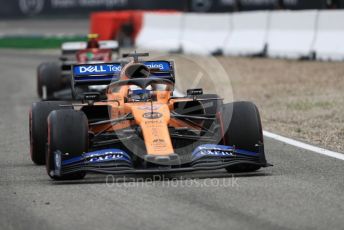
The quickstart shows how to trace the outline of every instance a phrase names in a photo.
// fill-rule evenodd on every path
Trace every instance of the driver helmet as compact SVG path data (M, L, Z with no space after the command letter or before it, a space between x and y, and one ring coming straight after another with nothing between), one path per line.
M88 36L87 49L97 49L99 48L99 44L98 40L99 36L98 34L89 34Z

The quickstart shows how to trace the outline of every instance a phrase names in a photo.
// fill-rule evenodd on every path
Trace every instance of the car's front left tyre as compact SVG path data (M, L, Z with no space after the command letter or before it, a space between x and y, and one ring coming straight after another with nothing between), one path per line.
M258 109L255 104L251 102L243 101L228 103L223 106L222 115L222 120L224 133L223 137L222 144L230 146L234 146L239 149L256 153L259 155L260 162L257 164L244 163L231 166L227 168L227 172L252 172L257 170L261 168L261 164L266 164L265 154L262 150L264 142L263 136L262 127L260 116Z

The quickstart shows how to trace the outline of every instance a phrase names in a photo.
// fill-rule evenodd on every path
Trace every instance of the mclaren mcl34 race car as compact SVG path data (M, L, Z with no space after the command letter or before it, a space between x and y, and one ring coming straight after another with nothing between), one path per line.
M39 65L37 69L37 92L39 97L44 100L68 100L72 99L72 94L70 89L71 79L71 67L73 64L102 63L111 62L119 59L119 46L117 41L103 40L105 41L98 41L98 34L88 34L88 42L69 42L63 43L61 47L62 53L58 62L44 62ZM85 91L89 90L86 86L86 89L79 89ZM99 89L95 86L94 90Z
M45 164L48 174L52 179L61 180L81 179L88 173L115 174L156 174L225 169L229 172L251 172L269 166L265 157L261 122L257 107L251 102L235 102L226 104L215 94L203 94L203 89L189 89L186 96L178 97L173 95L175 84L174 62L161 60L155 61L141 61L141 57L149 54L125 54L134 59L126 64L120 63L94 64L80 64L72 66L72 88L75 95L75 88L85 85L108 84L105 93L93 92L84 92L82 102L74 104L60 101L46 101L34 103L30 113L30 141L32 161L37 164Z

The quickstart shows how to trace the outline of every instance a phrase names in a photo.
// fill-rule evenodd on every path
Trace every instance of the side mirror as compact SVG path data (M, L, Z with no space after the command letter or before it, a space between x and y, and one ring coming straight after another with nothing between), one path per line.
M100 98L100 93L98 92L87 92L83 94L84 96L84 100L87 101L98 101Z
M203 90L202 88L198 88L196 89L188 89L187 92L187 96L194 96L201 95L203 94Z

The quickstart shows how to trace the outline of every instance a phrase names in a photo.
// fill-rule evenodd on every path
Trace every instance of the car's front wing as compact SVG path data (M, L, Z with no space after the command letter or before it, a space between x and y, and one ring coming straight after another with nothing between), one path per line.
M195 149L192 154L191 162L187 164L175 165L157 165L153 167L146 167L134 168L131 156L122 150L116 149L108 149L87 153L80 156L67 159L63 159L66 157L59 151L54 152L54 165L55 170L49 173L59 176L80 172L107 174L158 174L167 173L188 172L208 170L216 170L240 164L256 165L262 167L272 166L266 162L264 152L253 152L237 149L231 146L213 145L201 145Z

